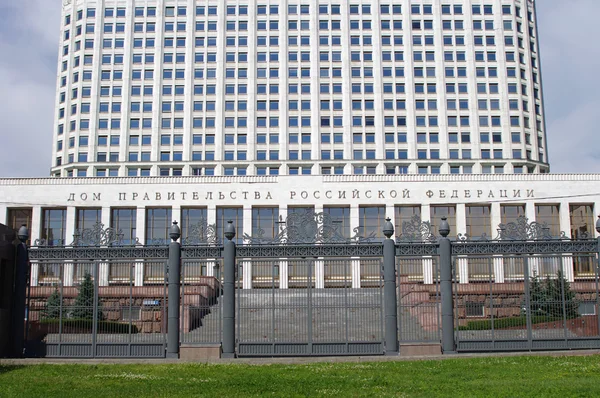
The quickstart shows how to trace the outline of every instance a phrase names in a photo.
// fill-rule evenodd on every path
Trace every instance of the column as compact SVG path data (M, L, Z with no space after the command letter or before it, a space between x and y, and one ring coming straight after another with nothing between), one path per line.
M0 224L8 225L7 216L7 210L8 210L6 205L0 205ZM30 226L26 226L29 228L30 228Z
M468 258L466 257L462 257L457 259L458 272L459 276L459 281L461 284L465 284L469 283L469 279Z
M423 278L424 284L433 284L434 277L433 264L433 258L422 258L423 274ZM421 208L421 222L431 222L431 208L429 204L423 204ZM439 235L439 231L431 231L435 236ZM439 226L439 220L438 223Z
M566 236L571 237L570 211L570 207L569 202L564 200L559 203L559 222L561 232L565 232ZM565 254L565 257L563 257L562 266L564 275L568 282L574 282L574 266L572 254Z
M323 258L320 258L314 261L314 274L315 288L318 289L322 289L325 287L324 284L325 279L324 276L324 262Z
M449 236L456 236L459 234L465 234L467 230L467 225L466 218L467 214L466 211L466 207L465 203L461 204L460 203L456 205L456 231L450 231Z
M76 208L72 206L67 207L65 235L65 245L67 245L74 241L74 236L76 228ZM74 265L73 261L65 261L64 265L63 274L63 282L64 286L73 286L74 278Z
M280 282L279 289L288 289L289 284L288 282L289 276L288 264L288 260L284 258L285 259L280 259L279 264L279 284ZM286 205L282 205L279 209L279 213L280 219L284 222L286 221L288 213L287 207L282 207ZM277 232L278 234L280 230L280 225L278 225Z
M109 286L110 268L110 263L103 262L98 265L98 280L99 286ZM101 214L101 221L104 229L112 227L111 222L111 207L102 207Z
M360 288L360 258L356 257L351 257L351 268L352 284L352 288ZM359 206L356 204L352 204L350 210L350 229L352 232L356 228L358 228L360 223L359 218Z
M281 259L279 262L279 284L280 282L279 288L282 289L288 289L289 284L288 283L288 260L286 259Z
M145 221L146 213L144 207L138 207L136 217L136 231L139 242L145 244ZM144 262L140 260L135 262L134 275L134 286L143 286L144 282Z
M32 209L32 217L30 229L30 240L33 245L38 238L39 240L41 236L42 218L42 211L41 206L34 206ZM31 267L31 277L30 286L38 286L39 264L32 262Z
M501 208L500 203L494 202L491 205L490 213L491 221L491 234L490 238L495 238L498 233L497 229L501 221ZM504 271L504 260L502 256L495 256L493 259L494 277L495 283L504 283L505 272Z

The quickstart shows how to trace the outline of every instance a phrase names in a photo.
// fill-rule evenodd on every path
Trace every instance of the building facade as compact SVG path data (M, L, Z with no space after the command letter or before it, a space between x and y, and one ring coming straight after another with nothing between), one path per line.
M594 226L600 211L598 186L600 175L543 175L462 176L440 175L411 176L387 175L365 176L213 176L168 177L7 179L0 180L0 190L3 200L0 206L0 222L17 229L23 223L31 229L31 244L60 245L71 244L77 231L92 227L99 222L122 233L124 244L163 245L168 241L168 230L172 221L178 221L182 229L182 241L192 235L191 228L205 220L215 227L217 239L223 243L223 229L229 219L235 223L237 244L249 243L249 237L273 238L279 233L281 224L290 214L312 212L329 214L336 223L340 234L349 239L357 235L376 241L383 239L383 222L389 216L395 226L395 235L401 239L405 223L430 222L436 235L441 217L447 217L453 239L468 236L473 239L498 237L498 225L516 222L520 216L546 225L552 237L579 239L597 237ZM73 267L66 275L55 275L51 263L41 268L33 263L32 286L57 283L59 276L68 287L79 280L80 276ZM562 265L570 281L587 280L594 275L595 265L591 262L570 262ZM146 267L141 259L135 267L135 285L140 286L153 283L162 277L163 267ZM431 262L420 260L410 272L413 282L432 283ZM378 267L362 267L358 258L352 269L353 287L358 287L373 275L362 275L366 272L380 273ZM118 269L105 268L99 279L103 285L120 284L123 277ZM249 288L260 281L261 275L249 265L243 267L244 287ZM461 283L469 283L469 274L461 275ZM212 266L202 271L209 277L213 274Z
M64 0L62 17L54 131L52 176L122 176L259 175L462 174L546 173L548 168L535 4L533 0L361 0L351 1L329 0Z

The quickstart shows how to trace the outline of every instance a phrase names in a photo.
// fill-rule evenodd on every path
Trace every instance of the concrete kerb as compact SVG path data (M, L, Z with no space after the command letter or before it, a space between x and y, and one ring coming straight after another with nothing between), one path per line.
M189 361L173 359L135 359L131 358L125 359L110 358L102 359L71 359L49 358L7 359L0 359L0 366L25 366L45 364L56 365L64 365L75 364L84 365L113 364L124 365L143 364L152 365L175 364L210 364L214 365L225 364L256 365L256 366L277 364L290 365L300 365L316 363L355 363L378 362L408 361L440 360L478 358L536 356L554 357L573 356L585 356L600 355L600 350L579 350L575 351L551 351L529 352L481 353L475 353L455 355L423 356L351 356L329 357L296 357L262 358L241 358L233 359L225 358L202 361Z

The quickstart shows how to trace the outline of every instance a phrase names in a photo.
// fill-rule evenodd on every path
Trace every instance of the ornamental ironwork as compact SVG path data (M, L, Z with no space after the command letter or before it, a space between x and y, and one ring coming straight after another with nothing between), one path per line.
M402 224L401 234L395 238L398 243L417 242L435 242L437 239L434 233L432 225L429 221L421 221L420 215L415 215L408 221L404 221Z
M342 222L339 220L334 220L329 213L315 213L313 209L308 209L304 212L295 212L288 214L284 222L282 216L279 217L279 231L274 237L266 236L266 231L261 228L256 231L256 235L252 236L244 234L243 239L246 244L253 245L280 245L303 244L335 244L368 243L372 241L376 238L376 233L372 232L367 236L361 236L361 227L353 229L354 235L348 239L340 230Z
M217 235L217 229L216 224L208 224L208 220L201 218L197 224L191 225L187 231L188 235L182 239L182 245L187 246L217 245L219 242Z
M98 222L91 227L80 230L76 230L73 236L74 240L72 246L80 247L84 246L86 247L109 246L124 246L124 235L121 230L109 227L110 228L104 228L104 224Z
M532 240L549 240L553 238L547 223L529 222L528 218L524 216L519 216L516 221L504 224L499 224L498 229L498 240L519 240L523 241Z

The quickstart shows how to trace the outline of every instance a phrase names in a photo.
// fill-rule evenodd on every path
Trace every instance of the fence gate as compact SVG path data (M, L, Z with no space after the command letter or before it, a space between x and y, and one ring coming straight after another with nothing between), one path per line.
M159 358L165 356L166 342L167 304L166 263L165 259L127 260L40 260L32 263L32 284L28 291L25 355L32 357L60 357L83 358L120 357ZM143 273L144 277L144 286L135 278Z
M382 264L381 259L315 259L295 258L286 260L268 259L238 260L236 303L237 352L239 356L303 356L354 355L379 355L384 353Z
M598 267L595 253L579 253L575 254L505 254L496 256L472 255L454 258L455 278L455 299L456 341L458 351L511 351L569 349L600 349L600 328L598 313L600 304Z

